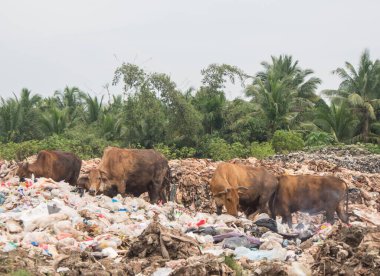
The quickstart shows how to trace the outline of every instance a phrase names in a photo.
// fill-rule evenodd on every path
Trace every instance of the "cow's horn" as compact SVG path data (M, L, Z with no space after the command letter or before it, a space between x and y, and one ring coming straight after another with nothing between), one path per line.
M105 170L99 169L99 172L102 174L107 175L107 172Z
M222 191L216 194L216 195L225 194L227 193L227 189L224 191Z
M236 189L240 190L238 189L248 190L249 188L242 186L240 186Z

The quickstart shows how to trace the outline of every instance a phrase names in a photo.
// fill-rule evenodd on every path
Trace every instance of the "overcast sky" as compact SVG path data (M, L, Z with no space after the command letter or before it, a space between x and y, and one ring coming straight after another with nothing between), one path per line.
M336 88L340 80L330 72L347 60L357 64L359 56L365 48L369 48L372 58L380 58L380 36L379 21L380 1L332 0L307 1L303 0L193 0L189 1L175 0L140 0L136 1L118 0L67 0L63 1L41 0L0 0L0 96L7 97L18 92L24 87L42 95L50 95L66 86L76 86L94 95L105 94L103 86L107 83L111 84L115 68L123 62L132 62L148 70L169 73L181 89L199 86L201 69L212 63L225 63L238 66L251 75L261 70L260 61L269 60L271 55L290 54L299 61L302 68L312 68L323 81L321 88ZM242 92L239 87L229 87L228 96L240 96ZM112 92L121 92L119 87L112 87Z

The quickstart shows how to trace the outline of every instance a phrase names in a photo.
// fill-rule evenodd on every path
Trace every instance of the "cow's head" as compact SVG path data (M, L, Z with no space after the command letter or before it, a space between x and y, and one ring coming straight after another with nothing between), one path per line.
M20 162L19 164L18 162L18 168L16 172L16 174L20 179L20 180L24 178L31 178L32 173L30 172L29 168L29 164L28 162L22 163L24 162Z
M246 187L240 187L240 186L237 188L227 188L223 191L215 192L214 194L214 198L216 205L217 209L217 213L219 216L222 212L223 205L226 207L228 215L229 214L237 217L238 213L239 197L242 196L247 189Z
M95 195L98 193L102 193L105 191L106 187L108 184L108 180L106 172L102 171L98 169L93 169L89 171L88 180L89 178L88 184L88 188L89 192L91 195Z
M217 210L217 214L220 215L222 211L223 205L226 207L227 211L228 214L236 216L238 215L238 213L237 209L239 201L238 194L236 189L228 188L227 188L223 191L221 191L214 193L214 199L216 204Z

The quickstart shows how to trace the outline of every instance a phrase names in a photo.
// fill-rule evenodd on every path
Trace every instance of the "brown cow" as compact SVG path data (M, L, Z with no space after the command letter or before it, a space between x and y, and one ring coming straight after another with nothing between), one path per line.
M284 175L279 178L279 185L277 190L270 201L270 206L273 219L277 215L281 215L283 223L287 222L290 228L292 224L291 214L297 211L306 212L310 214L315 214L324 211L326 212L327 222L334 223L334 213L337 212L339 218L346 223L348 222L347 208L348 200L348 188L346 183L342 179L332 176L292 175ZM346 214L344 211L344 199L346 195Z
M217 209L217 214L221 214L223 204L226 208L228 214L237 216L238 212L238 204L242 208L245 213L252 216L260 212L265 212L267 209L267 205L270 198L277 188L277 178L274 176L264 168L256 168L244 165L225 163L221 163L217 168L211 180L210 187L216 203ZM257 210L252 214L253 209L258 206Z
M169 171L168 162L164 156L155 150L137 149L122 149L114 147L107 147L104 151L103 156L98 168L90 170L88 177L89 181L89 190L90 194L94 195L98 193L105 193L110 196L114 196L118 193L124 196L128 193L138 196L145 192L149 193L151 203L156 203L159 199L166 202L165 191L165 186L169 181L164 181Z
M30 178L33 173L35 177L44 177L53 179L55 181L59 181L63 180L67 182L71 185L76 186L78 177L80 172L82 161L78 157L71 153L59 151L50 151L44 150L39 152L37 158L36 162L29 164L28 162L20 163L16 175L23 179L25 177Z

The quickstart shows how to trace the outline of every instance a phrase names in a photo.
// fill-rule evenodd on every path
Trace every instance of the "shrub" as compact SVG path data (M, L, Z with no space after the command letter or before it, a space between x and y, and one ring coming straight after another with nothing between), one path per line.
M205 157L211 158L214 160L229 160L233 158L244 158L248 156L249 152L249 150L242 144L238 142L236 142L232 144L228 144L224 139L218 138L212 138L208 140L208 142L203 147L203 153Z
M231 155L230 148L229 144L224 140L220 138L214 138L210 140L208 145L207 146L207 150L203 153L214 160L226 160L231 159Z
M20 142L22 143L17 143L11 142L6 144L2 144L0 147L0 157L1 159L12 160L20 161L26 158L27 157L35 154L42 150L44 145L43 145L42 141L30 140L31 141Z
M357 145L369 151L370 153L375 154L380 154L380 146L379 144L363 143L357 143Z
M154 149L161 153L162 154L168 159L176 159L176 153L172 151L172 149L168 146L162 143L161 143L154 145Z
M196 152L197 151L193 148L189 147L176 148L176 145L170 146L161 143L154 145L154 149L161 153L168 159L174 159L189 158L194 156Z
M110 145L119 146L117 142L111 142L98 138L93 134L78 133L74 134L72 133L68 135L54 135L42 140L37 141L33 140L20 143L10 143L1 145L0 150L0 158L10 160L20 161L29 156L36 154L42 150L60 150L74 153L79 157L83 159L88 159L102 156L104 148Z
M281 153L285 153L293 151L301 150L305 147L301 134L291 131L277 130L274 134L272 140L272 145L276 152Z
M267 142L260 143L256 142L253 142L250 147L250 155L258 159L262 159L266 158L275 154L275 150L273 148L271 143Z
M309 146L317 146L330 145L334 143L335 141L334 137L330 134L325 132L312 132L306 136L306 145Z
M231 143L230 148L232 158L246 158L249 154L249 148L248 148L239 142L236 142L232 144Z

